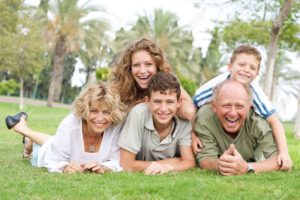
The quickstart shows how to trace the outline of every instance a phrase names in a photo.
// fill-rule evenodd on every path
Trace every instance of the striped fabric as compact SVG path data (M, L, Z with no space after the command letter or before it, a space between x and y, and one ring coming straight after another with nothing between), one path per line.
M274 113L276 112L276 111L271 102L270 102L268 98L260 87L256 80L250 83L250 85L253 91L253 106L256 113L265 119L266 119ZM196 92L193 98L194 104L199 108L203 105L212 101L212 96L214 87L218 84L225 80L230 78L230 72L226 72L222 74L217 76L206 83L199 88Z

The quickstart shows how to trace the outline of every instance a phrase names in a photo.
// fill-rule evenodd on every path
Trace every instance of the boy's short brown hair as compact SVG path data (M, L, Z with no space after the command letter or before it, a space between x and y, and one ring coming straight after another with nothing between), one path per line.
M179 81L178 80L175 76L170 73L166 72L158 72L151 78L148 84L147 91L147 95L150 99L151 96L151 92L161 91L159 92L165 95L167 90L171 92L172 92L176 93L177 99L179 99L181 94L181 90Z
M242 45L238 47L234 50L230 59L230 63L232 64L236 59L238 55L243 54L251 55L255 56L258 61L259 61L259 65L258 67L260 66L261 58L262 60L260 52L254 47L253 47L249 45Z

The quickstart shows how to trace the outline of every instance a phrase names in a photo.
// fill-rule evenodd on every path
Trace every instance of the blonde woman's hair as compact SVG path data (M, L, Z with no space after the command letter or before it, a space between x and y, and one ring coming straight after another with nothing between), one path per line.
M86 120L89 113L89 108L91 107L92 103L97 102L102 106L111 111L112 123L116 124L120 122L125 118L127 111L127 106L120 101L120 97L118 92L110 87L106 84L102 83L97 83L99 84L93 84L88 86L84 88L81 92L76 98L73 104L73 108L75 115L81 118Z
M132 60L132 55L137 52L143 50L149 53L154 61L157 68L157 72L163 71L164 72L169 72L170 68L167 61L163 51L158 45L158 44L151 40L144 38L132 44L125 49L123 53L120 57L114 69L113 74L112 85L120 92L121 101L130 107L134 105L139 101L145 96L145 90L141 89L135 81L132 74L131 70Z

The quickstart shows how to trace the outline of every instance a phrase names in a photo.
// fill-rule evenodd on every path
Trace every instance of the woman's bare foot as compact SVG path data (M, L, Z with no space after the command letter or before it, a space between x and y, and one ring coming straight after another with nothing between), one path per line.
M13 126L15 127L11 128L16 132L20 133L20 134L24 135L29 128L27 126L26 122L26 118L23 116L22 116L19 122Z

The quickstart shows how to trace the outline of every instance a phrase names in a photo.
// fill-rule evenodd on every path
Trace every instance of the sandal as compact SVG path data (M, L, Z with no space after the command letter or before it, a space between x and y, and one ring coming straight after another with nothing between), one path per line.
M28 117L27 113L23 112L21 112L13 116L7 116L6 119L5 118L7 128L9 129L13 128L16 124L20 122L21 117L24 116L26 121Z

